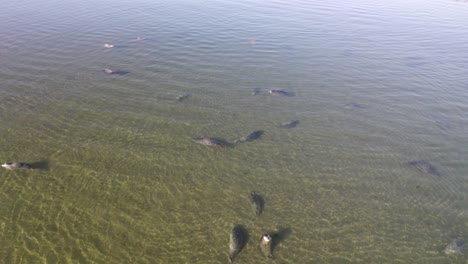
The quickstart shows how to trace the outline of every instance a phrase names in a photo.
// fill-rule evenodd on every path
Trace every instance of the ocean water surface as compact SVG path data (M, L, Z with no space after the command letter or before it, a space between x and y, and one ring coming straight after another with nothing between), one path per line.
M32 163L34 170L0 170L0 263L228 263L229 235L234 224L242 224L249 234L248 243L235 259L235 263L468 263L468 248L458 254L446 255L443 250L455 237L468 241L468 42L468 2L448 0L430 1L322 1L182 0L168 1L128 0L78 1L38 0L0 1L0 162L20 161ZM258 129L265 133L256 140L219 149L192 142L192 137L214 137L232 143ZM263 233L275 234L274 261L264 258L258 244ZM248 199L253 190L265 199L264 211L257 217ZM409 161L427 160L441 175L427 173L409 165ZM269 95L270 89L286 90L291 96ZM295 128L281 128L280 123L299 120ZM120 74L104 74L106 67Z

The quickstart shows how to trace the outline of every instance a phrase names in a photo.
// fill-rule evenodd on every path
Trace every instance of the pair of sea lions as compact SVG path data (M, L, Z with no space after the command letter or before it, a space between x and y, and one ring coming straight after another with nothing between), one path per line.
M209 146L220 147L224 147L232 145L225 141L220 139L208 137L199 137L197 138L192 138L193 141L200 144ZM264 131L262 130L256 130L243 137L239 139L234 141L234 144L239 143L244 143L253 141L260 138L264 133ZM286 128L291 128L295 127L299 124L299 120L294 120L292 121L286 122L279 125L279 127Z
M243 226L239 225L235 225L231 230L229 247L230 249L229 255L229 259L232 264L235 258L245 246L248 240L248 234L246 230ZM272 251L273 237L268 234L264 234L261 238L259 244L261 250L264 255L269 259L273 259Z

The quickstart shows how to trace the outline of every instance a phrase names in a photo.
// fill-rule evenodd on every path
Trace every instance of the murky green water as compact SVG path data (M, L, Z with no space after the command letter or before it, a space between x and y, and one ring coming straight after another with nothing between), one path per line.
M442 250L457 236L468 240L468 115L468 53L466 47L468 40L468 3L459 1L374 3L366 0L329 2L239 1L79 1L29 0L14 2L0 1L0 59L0 160L32 162L36 170L0 171L0 258L2 263L228 263L229 233L234 224L242 224L251 238L234 263L467 263L468 253L446 257ZM259 140L220 149L195 144L190 138L204 136L216 137L232 142L258 129L266 132ZM274 251L275 261L265 260L257 243L264 232L278 233L281 238ZM441 177L425 174L406 164L411 160L428 160L440 171ZM251 190L260 193L266 201L262 216L256 217L248 200ZM295 94L292 98L263 94L253 95L254 88L283 89ZM301 124L291 129L278 128L280 123L298 119ZM102 72L105 67L128 74L111 76ZM186 93L192 94L179 103L175 98ZM114 48L103 48L104 43L115 44Z

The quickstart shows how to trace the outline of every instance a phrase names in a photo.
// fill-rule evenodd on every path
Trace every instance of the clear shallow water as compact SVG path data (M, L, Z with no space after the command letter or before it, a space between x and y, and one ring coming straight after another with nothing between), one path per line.
M36 162L42 169L30 171L0 171L0 257L4 263L227 263L229 232L233 224L244 224L251 237L246 247L236 259L236 263L266 263L256 243L264 232L281 232L285 237L274 250L275 263L466 263L467 254L448 258L441 251L455 236L468 239L467 110L468 25L466 21L468 3L455 1L374 3L370 1L309 2L203 1L172 1L164 4L145 1L62 2L50 1L1 2L0 77L0 160ZM193 144L190 138L201 136L221 137L231 142L259 128L266 131L262 139L223 150ZM409 160L429 160L440 170L441 178L425 174L405 165ZM263 195L266 203L264 213L256 218L247 199L252 189ZM296 93L294 97L253 96L252 91L258 87L283 89ZM279 123L299 119L299 126L289 130L278 128ZM123 76L103 74L103 68L130 72ZM193 95L179 103L175 99L186 92ZM116 45L111 49L103 48L104 42Z

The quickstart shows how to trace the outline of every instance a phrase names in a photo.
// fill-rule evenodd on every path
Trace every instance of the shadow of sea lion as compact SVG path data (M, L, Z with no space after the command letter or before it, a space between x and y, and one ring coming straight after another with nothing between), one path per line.
M272 238L272 252L274 251L276 247L288 237L292 232L291 228L287 227L288 228L282 228L280 227L277 232L273 233Z
M49 170L49 161L45 160L44 161L40 161L32 163L30 163L32 169L47 170Z

